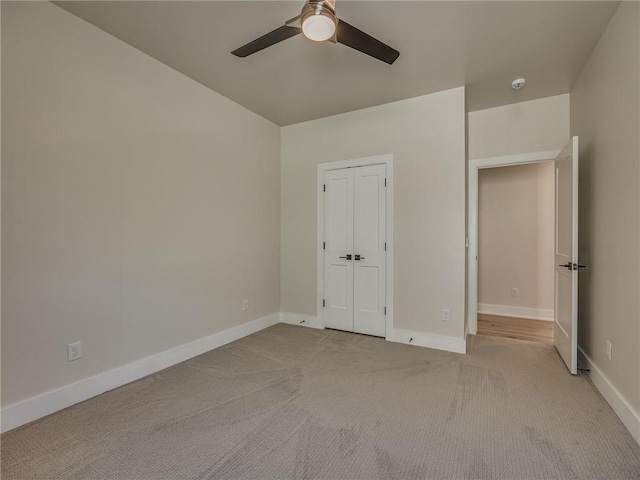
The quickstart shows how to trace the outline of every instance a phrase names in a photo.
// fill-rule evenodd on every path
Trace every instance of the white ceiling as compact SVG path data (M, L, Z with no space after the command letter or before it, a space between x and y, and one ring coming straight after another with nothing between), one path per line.
M286 125L461 86L467 85L467 106L470 111L568 92L619 2L579 1L495 2L337 1L337 12L342 19L401 51L399 58L392 67L340 44L312 42L300 35L243 59L230 55L230 51L282 25L284 21L298 14L304 2L254 1L151 1L68 1L55 3L179 71L279 125ZM510 89L510 81L517 77L527 77L527 86L518 93Z

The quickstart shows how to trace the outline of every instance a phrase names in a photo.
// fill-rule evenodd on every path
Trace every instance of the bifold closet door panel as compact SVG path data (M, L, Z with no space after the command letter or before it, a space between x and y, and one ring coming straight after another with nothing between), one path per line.
M386 254L385 250L386 232L386 189L385 185L386 165L361 166L353 169L354 195L353 220L354 286L354 332L385 337L386 331L385 310L386 288Z
M325 327L349 331L353 331L354 327L353 307L354 293L354 261L348 257L353 254L353 208L354 202L353 169L345 169L325 172L324 215L325 246L324 257L324 323Z

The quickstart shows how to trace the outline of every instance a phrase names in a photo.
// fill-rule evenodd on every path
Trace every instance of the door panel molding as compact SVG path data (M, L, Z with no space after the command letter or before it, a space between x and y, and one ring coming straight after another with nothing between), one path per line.
M324 186L326 173L335 170L378 165L385 165L386 174L385 217L385 227L386 257L384 267L385 287L383 310L386 306L385 327L385 339L390 340L394 329L393 318L393 260L394 256L393 219L394 160L392 153L376 156L324 163L318 164L317 190L318 194L317 199L317 319L321 325L329 327L325 322L325 308L323 304L326 299L324 288L325 264L325 252L324 248L325 236L325 226L324 222L325 214L325 195ZM352 260L352 264L358 263Z
M386 176L386 165L381 164L350 169L354 172L354 253L362 258L354 262L354 332L386 337L386 324L384 312L386 287L385 283L386 253L384 246L386 235L385 221L386 207L386 189L384 184Z
M563 360L572 374L577 375L578 266L579 264L578 255L578 137L574 136L555 159L555 243L554 247L555 255L555 264L554 343Z
M323 241L324 255L324 278L331 280L323 298L324 302L325 323L327 327L345 330L353 330L354 296L353 298L354 262L348 258L353 252L353 186L354 170L349 169L325 171L323 189L323 198L325 213L323 224L325 231L325 237Z

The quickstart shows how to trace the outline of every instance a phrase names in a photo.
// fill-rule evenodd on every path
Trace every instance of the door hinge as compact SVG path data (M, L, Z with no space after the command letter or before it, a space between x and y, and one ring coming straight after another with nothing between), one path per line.
M326 303L327 302L323 299L322 303L323 309L325 307Z
M384 310L384 314L386 317L387 312L387 308L385 305Z
M323 250L327 249L326 248L326 245L324 241L323 242Z
M326 192L326 184L323 184L323 192Z

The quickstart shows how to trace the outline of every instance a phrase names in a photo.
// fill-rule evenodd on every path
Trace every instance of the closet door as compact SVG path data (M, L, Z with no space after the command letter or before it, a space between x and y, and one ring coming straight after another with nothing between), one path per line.
M324 257L324 321L325 327L349 331L354 331L353 303L354 297L353 288L354 284L353 273L354 268L353 253L353 169L345 169L325 172L324 215L325 244Z
M386 332L385 310L386 288L386 254L385 250L386 232L386 190L385 185L386 165L362 166L352 169L354 180L353 232L354 306L354 332L384 337Z

